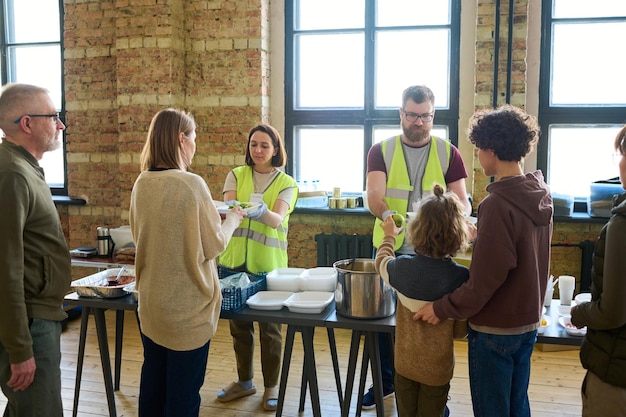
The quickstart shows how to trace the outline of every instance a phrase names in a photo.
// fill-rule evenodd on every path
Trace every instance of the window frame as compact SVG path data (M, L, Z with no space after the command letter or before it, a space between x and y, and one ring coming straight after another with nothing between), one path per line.
M626 121L626 105L603 105L599 104L587 105L582 104L574 105L550 104L552 71L553 65L552 58L553 24L561 22L613 22L618 19L623 21L623 18L606 17L552 18L554 0L542 1L541 12L541 36L539 82L539 98L538 121L542 129L540 140L537 147L537 168L543 172L546 179L550 177L550 139L549 135L550 127L554 125L567 125L577 127L592 127L596 125L623 125ZM574 196L577 200L581 200L581 196Z
M295 31L295 1L285 1L285 15L284 114L285 126L284 137L286 150L289 156L286 171L296 179L300 181L298 162L302 156L298 154L295 133L297 127L313 126L328 127L362 127L364 132L363 145L363 189L365 189L367 158L367 154L374 142L374 126L400 126L399 108L401 104L401 90L398 94L398 106L393 108L375 108L375 46L373 41L367 41L375 38L375 31L411 29L417 27L437 28L448 27L448 25L421 26L375 27L375 0L365 0L365 26L364 105L363 109L345 108L296 109L295 103L296 97L296 47L294 39L300 32L310 33L315 31ZM446 128L451 142L458 147L459 124L460 110L459 106L460 86L461 0L450 0L450 24L449 87L448 108L436 107L435 127ZM349 28L346 32L355 31Z
M59 14L59 41L33 42L9 42L7 34L8 21L8 17L6 12L9 6L7 0L0 0L0 52L4 58L0 62L0 81L3 86L10 82L14 82L13 78L9 78L10 74L15 74L15 62L7 60L10 48L15 47L45 46L54 45L59 45L61 67L60 70L61 78L60 82L61 92L61 107L59 111L60 118L64 121L66 112L65 103L64 60L64 5L62 0L58 0ZM66 137L66 131L65 128L62 132L63 177L63 184L59 185L55 184L53 185L49 184L52 195L59 196L68 196L68 177L67 160Z

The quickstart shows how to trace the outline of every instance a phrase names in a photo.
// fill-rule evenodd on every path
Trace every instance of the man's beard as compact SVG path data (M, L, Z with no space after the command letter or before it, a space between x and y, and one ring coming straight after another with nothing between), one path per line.
M402 128L404 136L412 143L419 143L425 140L430 137L430 129L420 128L412 126L407 128L403 123Z

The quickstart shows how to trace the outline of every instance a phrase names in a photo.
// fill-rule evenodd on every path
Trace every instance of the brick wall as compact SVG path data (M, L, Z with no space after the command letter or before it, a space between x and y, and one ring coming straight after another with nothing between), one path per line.
M206 180L215 198L220 199L223 182L227 172L235 166L243 164L248 129L256 123L270 120L270 30L283 30L279 27L270 28L268 0L65 0L65 80L69 190L71 196L82 197L89 201L85 207L61 207L60 212L70 247L96 245L96 226L116 227L127 223L130 192L139 170L139 156L151 118L158 110L169 106L183 108L192 112L197 122L197 150L192 169ZM289 250L292 266L309 267L315 263L315 235L322 232L370 234L373 223L371 216L293 214L290 224ZM475 109L491 106L493 91L495 0L476 1ZM512 104L524 107L526 100L526 48L528 0L514 2ZM504 95L508 32L508 2L501 2L501 21L497 95L499 104L504 103ZM554 241L578 242L597 235L600 225L555 223ZM555 275L566 274L580 276L580 253L573 249L554 250L552 270ZM467 163L475 185L471 191L477 203L484 197L484 189L488 182L475 158Z

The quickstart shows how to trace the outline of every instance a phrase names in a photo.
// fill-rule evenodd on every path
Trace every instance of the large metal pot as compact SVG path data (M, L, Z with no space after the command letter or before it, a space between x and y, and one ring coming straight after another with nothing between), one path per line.
M357 259L337 260L333 265L337 272L337 284L335 292L336 312L341 315L352 318L361 318L366 319L387 317L394 314L396 305L394 290L382 280L376 271L374 259Z

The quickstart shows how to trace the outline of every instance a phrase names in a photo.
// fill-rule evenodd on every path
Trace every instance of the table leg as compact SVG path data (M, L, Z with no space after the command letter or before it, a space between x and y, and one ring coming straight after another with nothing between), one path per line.
M96 324L96 328L98 339L98 345L99 347L106 393L110 417L116 417L116 409L113 386L111 371L111 366L109 354L108 342L105 317L105 309L94 308L93 310Z
M355 417L361 417L363 398L367 379L367 375L368 367L370 362L369 357L369 351L367 343L367 336L365 332L364 348L363 349L361 370L359 383L359 387L357 397L357 407Z
M336 342L334 333L334 329L329 327L327 330L329 342L331 356L335 378L340 408L341 411L343 404L343 392L341 384L341 379L337 353Z
M361 336L361 332L357 330L353 330L351 340L350 351L348 365L346 383L346 391L345 391L343 404L340 409L341 409L341 417L348 417L349 413L352 392L356 370L356 366Z
M87 328L90 310L90 307L82 307L81 316L81 322L79 340L79 345L77 363L73 408L72 416L76 417L78 412L78 406L80 389L82 377L82 372L84 361L84 356L86 337Z
M286 387L287 383L290 364L292 353L295 334L295 327L290 325L287 326L287 331L284 350L283 359L279 389L279 395L277 407L276 412L276 416L278 417L282 416L282 410L283 410Z
M116 310L116 325L115 348L115 363L114 386L114 390L119 390L120 386L120 376L121 370L122 350L123 339L124 319L124 310Z
M374 395L376 403L377 417L384 417L383 389L379 347L379 338L377 333L373 332L368 332L366 335L366 348L368 351L369 358L371 365Z
M309 326L301 328L304 348L304 360L309 389L313 411L313 416L317 417L321 417L320 401L319 394L314 353L314 345L313 341L314 335L314 328Z
M299 403L299 412L303 412L306 398L306 391L308 386L307 373L306 357L305 356L303 363L301 378L300 400Z

